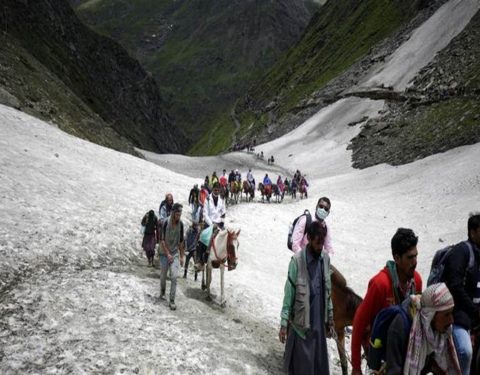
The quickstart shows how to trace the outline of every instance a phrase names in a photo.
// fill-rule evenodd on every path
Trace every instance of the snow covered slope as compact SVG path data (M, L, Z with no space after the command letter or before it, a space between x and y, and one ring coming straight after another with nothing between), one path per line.
M253 155L240 152L209 158L145 154L156 164L92 144L70 136L50 125L7 107L0 106L0 285L2 289L0 309L0 373L19 373L262 374L280 373L283 348L277 338L279 314L290 253L285 246L288 224L305 208L313 209L319 196L328 195L332 201L332 212L328 219L336 252L332 261L344 274L352 288L363 296L368 281L391 257L389 242L397 227L410 227L420 236L418 270L426 278L432 255L437 248L466 238L466 224L469 212L480 209L480 144L463 147L399 167L382 165L362 170L351 169L347 142L359 129L348 124L377 115L384 102L350 98L333 104L287 135L267 144L258 146L256 151L275 156L276 166L270 166ZM147 268L140 246L139 222L146 211L157 208L165 193L172 192L176 201L186 203L190 187L215 170L239 168L244 175L251 166L258 182L267 172L272 177L289 174L298 168L307 174L310 184L309 199L295 201L288 198L281 204L244 203L228 208L227 224L241 229L238 269L226 274L226 309L206 302L198 281L180 280L177 300L178 310L172 313L159 298L158 269ZM340 373L334 343L329 341L332 374ZM218 275L214 273L213 293L218 293ZM183 220L189 222L189 211L186 207Z

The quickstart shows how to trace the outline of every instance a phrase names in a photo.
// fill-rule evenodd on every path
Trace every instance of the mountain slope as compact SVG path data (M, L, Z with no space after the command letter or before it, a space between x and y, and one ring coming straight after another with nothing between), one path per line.
M409 87L402 95L402 101L391 101L387 110L381 118L370 121L362 127L360 134L353 139L350 147L353 151L354 166L363 168L380 163L386 163L397 165L406 163L460 146L480 142L480 11L477 11L465 29L445 48L436 55L435 59L418 73Z
M258 1L254 0L163 0L159 1L145 0L125 1L98 0L94 1L72 1L79 16L93 28L121 42L157 79L164 95L171 103L170 111L175 121L189 136L192 146L211 126L211 121L230 112L230 108L236 99L280 57L301 35L317 5L313 1L297 0ZM210 146L200 144L197 152L205 152ZM234 130L229 127L228 134ZM213 152L221 150L214 147Z
M295 114L305 108L311 95L326 86L328 82L339 76L357 61L368 54L375 45L391 34L418 12L419 2L408 2L396 0L369 1L342 0L327 2L311 21L303 37L273 69L251 88L243 100L238 103L235 110L242 125L243 134L246 139L255 135L264 139L270 139L272 133L276 136L298 125L309 117L310 113L298 119L294 119Z
M55 121L61 127L95 142L133 153L133 146L160 152L182 152L182 136L169 122L155 81L118 44L87 29L77 18L66 0L54 0L47 2L25 2L5 0L0 15L0 23L3 27L1 55L2 67L0 73L2 89L15 99L13 104L43 118Z

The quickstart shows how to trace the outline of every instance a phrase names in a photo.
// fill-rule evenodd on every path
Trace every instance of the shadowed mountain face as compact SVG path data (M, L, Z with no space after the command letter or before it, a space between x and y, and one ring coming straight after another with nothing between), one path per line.
M16 98L16 106L40 117L56 121L61 128L95 142L132 153L135 146L158 152L182 152L184 145L183 138L176 128L172 127L166 115L164 103L160 96L156 82L148 75L137 61L131 58L119 44L96 34L87 28L79 21L66 0L34 1L3 0L0 20L3 44L1 56L2 68L0 85L7 94Z
M273 1L257 0L129 0L119 1L105 0L93 1L71 0L72 4L83 21L95 29L119 41L152 73L159 83L162 93L171 105L169 109L175 123L187 133L192 145L211 128L211 123L220 118L229 117L230 110L236 99L242 95L254 80L262 76L278 59L289 48L300 38L314 11L319 8L318 2L299 0L277 0ZM229 119L230 127L226 134L232 131L232 124Z

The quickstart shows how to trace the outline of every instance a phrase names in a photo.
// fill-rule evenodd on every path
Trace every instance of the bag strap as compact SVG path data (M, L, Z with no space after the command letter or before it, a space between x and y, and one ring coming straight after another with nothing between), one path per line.
M469 257L468 268L469 270L473 269L475 260L475 255L471 244L468 240L463 242L467 243L466 244L468 248L469 252Z
M311 215L308 209L305 209L304 212L305 217L306 215L306 220L304 230L304 234L306 233L307 229L311 224L312 220Z

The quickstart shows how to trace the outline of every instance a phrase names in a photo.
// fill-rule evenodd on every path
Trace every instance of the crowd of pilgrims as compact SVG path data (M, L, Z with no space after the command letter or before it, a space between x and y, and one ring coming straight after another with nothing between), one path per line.
M190 192L188 203L193 206L198 203L203 206L205 199L211 192L214 185L218 183L220 187L220 193L223 198L234 188L240 191L243 187L242 182L242 176L238 169L233 170L227 175L225 168L219 177L215 170L211 176L207 175L203 183L199 188L197 183ZM305 196L308 197L307 189L309 185L307 181L306 176L297 170L289 181L287 175L284 180L280 174L273 183L267 172L261 181L262 187L265 187L273 192L278 192L282 200L285 194L289 194L296 198L296 193L301 186L305 191ZM256 188L256 181L250 168L246 174L245 179L254 193Z
M361 375L361 347L370 355L379 349L383 354L380 368L373 368L375 374L477 374L480 340L471 340L480 325L480 214L470 214L467 225L467 239L449 248L444 258L441 279L423 289L423 280L416 270L418 251L418 238L411 228L398 228L391 240L392 259L387 261L385 267L370 279L365 296L355 312L352 326L351 355L352 375ZM332 205L328 197L320 197L312 214L301 215L294 226L292 236L292 257L289 264L280 316L279 340L285 344L284 371L290 374L329 374L329 359L326 338L335 337L333 315L330 257L333 255L332 236L327 220ZM172 310L176 309L175 301L176 281L183 266L183 278L187 277L189 261L195 259L195 275L202 267L208 255L208 243L200 241L200 234L206 227L223 230L226 208L221 192L233 183L239 183L243 180L237 169L227 175L224 169L220 178L214 173L206 178L200 189L197 184L191 189L188 202L192 210L191 224L185 233L181 219L183 206L175 202L170 192L160 204L158 219L153 209L146 213L142 220L144 236L142 245L151 267L154 263L155 249L157 242L160 261L160 297L165 300L166 276L170 271L171 284L168 304ZM392 307L395 314L385 329L386 341L376 348L377 342L369 341L376 328L377 318ZM294 181L298 183L304 177L298 170L291 182L278 176L277 183L290 187ZM250 169L245 180L255 187L255 180ZM273 184L266 174L262 184Z

